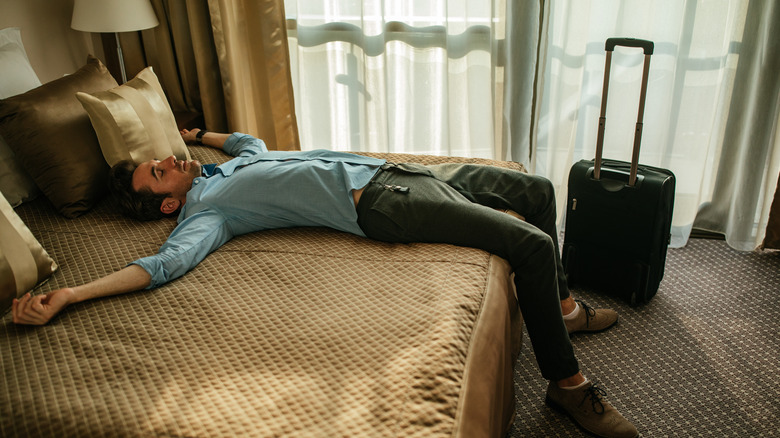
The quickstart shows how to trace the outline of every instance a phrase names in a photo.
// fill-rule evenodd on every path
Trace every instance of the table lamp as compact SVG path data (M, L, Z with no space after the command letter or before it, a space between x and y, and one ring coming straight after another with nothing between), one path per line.
M156 27L159 23L149 0L75 0L71 25L72 29L88 32L96 32L115 33L119 61L122 77L122 84L127 82L125 66L118 32L136 31Z

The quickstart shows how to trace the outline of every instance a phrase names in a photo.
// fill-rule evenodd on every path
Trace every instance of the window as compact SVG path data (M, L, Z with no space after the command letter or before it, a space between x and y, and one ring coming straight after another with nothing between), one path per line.
M493 157L495 145L495 116L500 100L495 98L503 79L498 61L503 35L503 20L496 14L497 4L485 0L419 1L285 1L298 123L303 149L323 148L358 151L405 152L444 155Z

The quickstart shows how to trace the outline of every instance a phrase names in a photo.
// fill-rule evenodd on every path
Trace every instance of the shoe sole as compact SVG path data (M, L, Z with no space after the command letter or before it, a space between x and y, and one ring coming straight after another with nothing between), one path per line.
M545 403L552 409L565 415L580 429L590 435L597 437L601 437L601 435L596 434L579 423L574 416L569 413L564 407L553 400L547 394L545 398ZM637 438L641 435L638 434L633 437Z
M610 325L598 330L588 330L584 329L568 333L570 337L575 334L591 334L600 333L605 331L613 327L618 324L619 320L619 318L618 318Z

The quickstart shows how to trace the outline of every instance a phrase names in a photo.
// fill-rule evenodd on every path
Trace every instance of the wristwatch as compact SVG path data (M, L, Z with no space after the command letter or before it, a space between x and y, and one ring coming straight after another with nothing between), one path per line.
M200 131L196 133L196 144L199 145L203 145L202 140L203 136L209 131L204 130L200 130Z

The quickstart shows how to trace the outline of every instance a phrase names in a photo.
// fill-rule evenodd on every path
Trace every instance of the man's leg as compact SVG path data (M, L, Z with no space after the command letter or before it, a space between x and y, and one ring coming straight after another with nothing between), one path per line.
M473 202L493 208L512 210L524 217L526 221L540 229L551 238L555 247L555 260L557 272L558 293L562 312L565 316L565 325L570 334L578 332L598 332L613 326L618 320L617 313L609 309L593 309L581 300L575 301L569 290L565 273L561 262L556 224L556 203L554 189L549 180L510 169L496 167L464 164L443 164L429 167L435 177L451 186L468 199Z
M379 175L377 183L410 188L408 192L386 190L376 183L365 190L358 206L360 226L368 237L383 241L445 243L482 249L505 258L514 270L518 301L542 374L546 379L557 381L578 374L579 368L561 314L557 280L556 245L548 235L533 225L488 207L472 202L450 186L430 177L391 169ZM529 208L519 214L531 213Z
M450 163L439 165L429 166L435 178L448 184L472 202L496 209L509 209L523 216L524 220L549 236L553 243L555 251L555 262L560 301L570 297L567 281L561 261L556 223L556 203L553 184L545 178L528 174L511 169L489 166Z
M476 204L448 185L429 177L391 170L380 173L377 180L365 190L358 206L359 224L368 237L389 242L438 242L480 248L506 258L514 270L518 301L542 375L551 381L547 393L548 403L564 410L583 428L598 435L608 437L634 437L638 435L637 429L603 398L604 392L588 380L578 385L582 378L561 314L557 280L557 247L551 236L532 225L483 205ZM533 218L534 209L515 206L514 210Z

